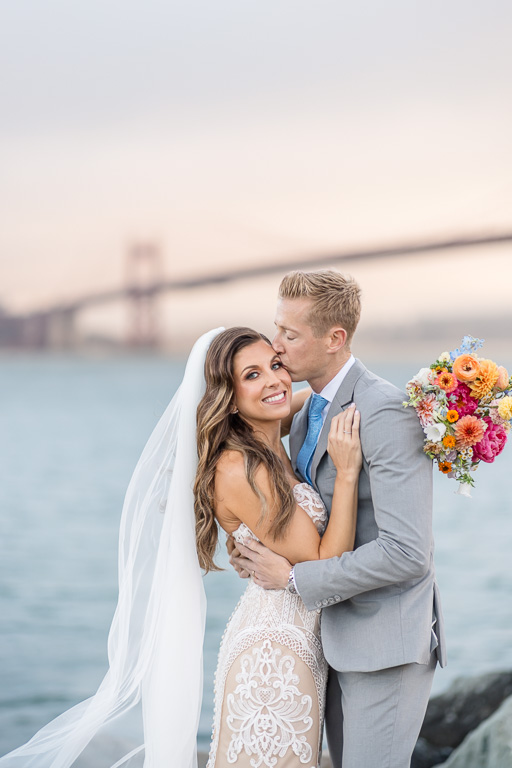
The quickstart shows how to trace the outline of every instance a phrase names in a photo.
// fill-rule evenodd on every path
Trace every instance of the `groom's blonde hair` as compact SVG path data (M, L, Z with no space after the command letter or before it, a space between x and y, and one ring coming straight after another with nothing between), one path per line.
M353 278L332 270L320 270L312 272L295 271L285 275L279 287L279 298L288 299L308 298L311 302L311 309L306 319L316 337L324 335L330 328L337 326L344 328L347 333L347 346L349 346L358 324L361 310L361 289Z

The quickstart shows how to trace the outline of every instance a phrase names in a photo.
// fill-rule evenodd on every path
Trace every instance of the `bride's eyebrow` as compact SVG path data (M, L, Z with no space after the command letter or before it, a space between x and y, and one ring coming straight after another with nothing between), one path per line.
M261 367L257 364L247 365L243 370L242 368L241 374L243 374L246 370L258 368Z
M240 374L241 375L246 371L250 369L259 369L261 366L258 364L253 364L245 367L242 370ZM277 353L275 354L274 354L270 361L271 363L275 361L277 359L279 362L281 359L278 353Z

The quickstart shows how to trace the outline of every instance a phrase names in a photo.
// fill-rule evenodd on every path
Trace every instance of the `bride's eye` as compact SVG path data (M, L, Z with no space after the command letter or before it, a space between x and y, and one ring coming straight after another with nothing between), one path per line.
M282 362L280 361L275 361L272 365L272 370L282 368L283 366Z
M245 376L246 380L253 379L256 375L257 377L257 372L255 371L253 371L249 373Z

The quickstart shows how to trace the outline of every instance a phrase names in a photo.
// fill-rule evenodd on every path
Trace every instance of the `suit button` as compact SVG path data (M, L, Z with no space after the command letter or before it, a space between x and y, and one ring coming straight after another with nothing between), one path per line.
M335 602L336 601L341 601L341 596L337 595L334 595Z
M322 603L321 601L317 601L315 604L317 608L321 608L322 607Z
M324 599L322 602L323 607L324 606L327 606L329 604L329 600L328 599Z

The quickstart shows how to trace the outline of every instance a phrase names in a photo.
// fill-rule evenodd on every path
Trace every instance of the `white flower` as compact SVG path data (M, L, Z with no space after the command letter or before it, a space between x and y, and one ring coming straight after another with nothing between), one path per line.
M423 388L431 384L429 377L431 373L431 368L421 368L419 372L413 377L412 381L418 381Z
M444 435L446 431L446 426L441 423L435 423L424 428L425 435L429 441L434 442L440 442Z
M449 352L445 351L439 356L438 361L447 363L451 361L451 356Z
M464 496L468 498L471 498L471 488L472 486L468 483L460 482L456 494Z

